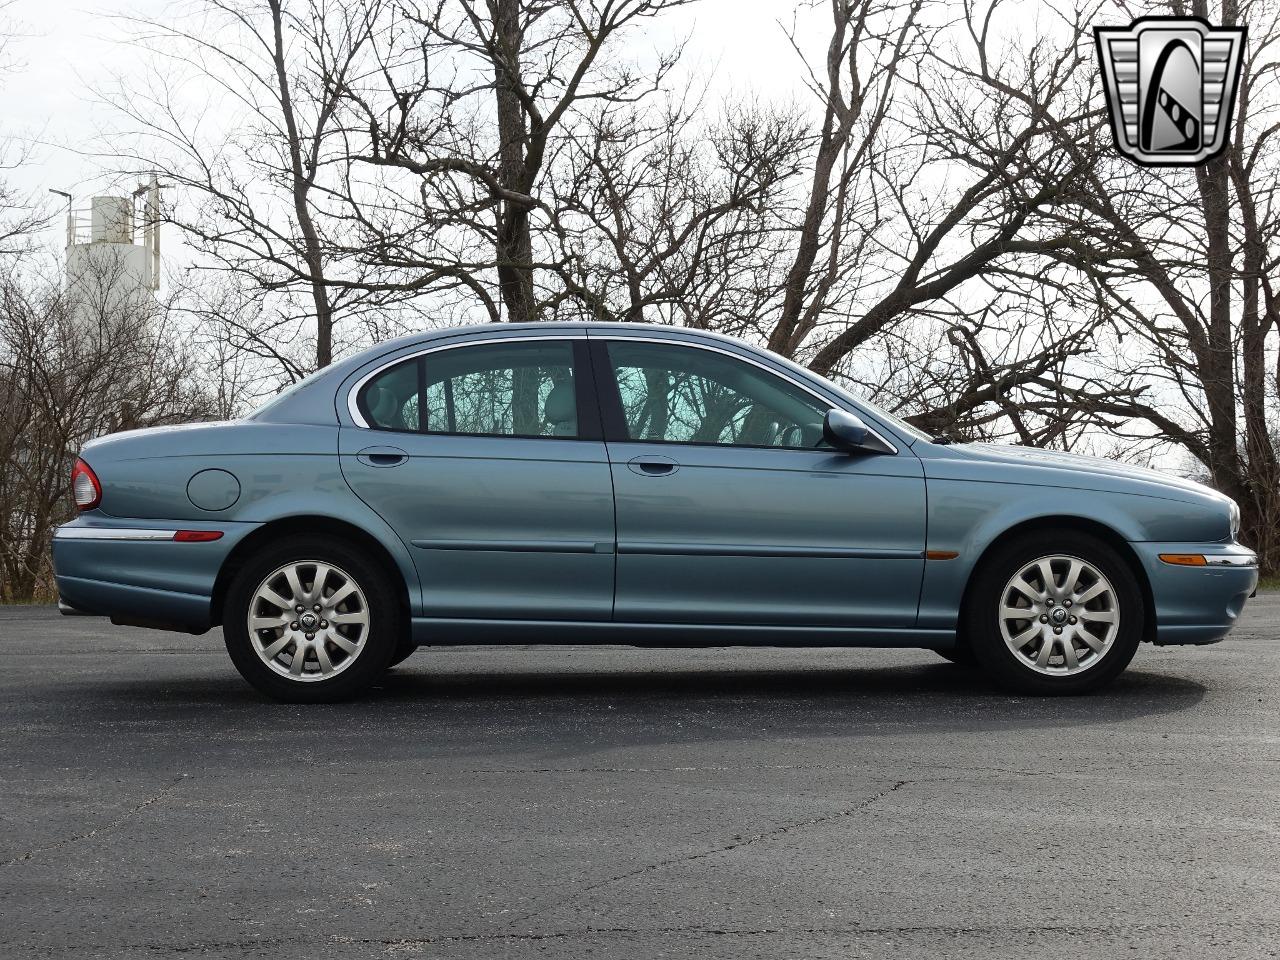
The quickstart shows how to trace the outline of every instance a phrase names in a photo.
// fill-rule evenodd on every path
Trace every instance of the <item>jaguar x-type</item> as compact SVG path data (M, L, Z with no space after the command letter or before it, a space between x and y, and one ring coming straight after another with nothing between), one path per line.
M260 691L283 700L318 701L354 696L419 646L458 643L616 643L653 646L754 645L923 647L974 665L1005 686L1028 693L1080 693L1110 681L1126 667L1141 644L1207 644L1225 637L1257 584L1257 557L1236 541L1239 514L1233 501L1197 483L1118 463L1037 449L935 440L796 364L734 340L692 330L638 325L536 324L447 329L400 338L335 364L291 387L242 420L118 433L89 442L74 466L71 484L80 515L55 531L54 560L62 610L129 624L203 632L220 625L234 666Z

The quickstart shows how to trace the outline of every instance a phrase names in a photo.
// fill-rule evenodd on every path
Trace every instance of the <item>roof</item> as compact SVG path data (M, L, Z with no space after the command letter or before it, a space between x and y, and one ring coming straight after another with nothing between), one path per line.
M607 321L576 321L555 320L547 321L512 323L486 323L423 329L376 345L382 348L391 344L408 344L421 340L427 340L450 336L499 331L557 330L562 331L633 331L642 330L682 335L690 335L710 339L741 343L739 339L722 334L695 328L665 324Z

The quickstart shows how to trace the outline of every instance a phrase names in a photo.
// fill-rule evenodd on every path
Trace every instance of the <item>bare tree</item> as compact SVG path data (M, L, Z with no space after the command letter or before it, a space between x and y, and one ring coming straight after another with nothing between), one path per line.
M740 333L770 295L768 227L796 181L808 140L807 130L796 114L747 103L730 106L720 121L710 125L699 101L672 97L656 108L601 109L566 150L561 170L550 186L552 222L565 298L594 319L661 322Z
M950 279L977 267L976 277L1005 304L1032 302L1035 289L1056 291L1080 330L1092 330L1075 359L1044 379L1029 355L1011 375L1018 386L1018 408L1004 414L1026 441L1017 417L1043 413L1054 403L1053 420L1068 418L1146 445L1179 448L1201 465L1208 481L1241 503L1245 539L1259 549L1266 570L1280 565L1280 539L1275 417L1280 413L1275 371L1277 302L1271 276L1280 261L1275 145L1280 129L1276 49L1279 10L1272 0L1243 4L1226 0L1215 10L1202 0L1188 6L1174 0L1163 12L1196 15L1228 25L1248 20L1250 35L1236 107L1234 136L1224 154L1192 170L1144 170L1113 152L1087 30L1090 21L1129 20L1136 11L1106 7L1075 18L1060 38L1036 44L1022 69L1011 75L1010 49L991 44L988 31L996 6L965 10L977 56L951 59L949 67L964 79L965 115L951 109L930 142L944 143L943 127L963 132L950 152L977 166L1005 200L985 209L996 229L920 284L909 267L896 289L818 350L814 365L823 370L873 328L924 292L952 297ZM1026 126L980 124L973 97L1002 105L1001 116L1027 117ZM974 380L974 398L990 391L999 377L994 370Z
M129 160L135 173L158 172L179 198L165 213L198 254L200 267L237 276L247 301L241 315L257 307L256 324L242 329L243 341L261 354L274 355L289 375L329 364L335 356L335 326L341 317L359 318L379 305L351 259L341 259L342 240L330 234L344 227L340 200L349 153L339 108L349 79L363 68L372 29L386 5L377 0L354 4L325 0L240 2L236 0L200 0L193 13L168 22L130 20L153 55L152 73L142 82L121 82L104 96L129 126L113 134L113 144L132 132ZM208 114L235 116L229 128L209 129ZM200 100L184 96L192 77L206 91ZM310 358L299 356L295 345L300 338L314 345ZM272 308L263 310L263 296L273 297Z
M374 229L369 241L390 264L410 270L414 288L461 284L480 296L491 319L538 320L559 291L542 288L538 273L564 267L543 237L553 231L555 214L543 193L548 173L564 149L593 124L601 124L600 106L633 104L662 85L679 52L665 53L643 70L617 56L617 42L624 33L689 0L622 0L600 4L584 0L455 0L451 3L405 4L403 19L393 19L379 32L382 87L349 92L370 139L359 160L413 177L401 181L411 222L390 228L369 216L363 222ZM478 288L477 276L491 270L497 276L497 298Z
M890 113L899 108L898 82L904 69L916 69L922 37L916 21L922 6L920 0L830 0L831 27L824 72L809 70L809 85L821 104L822 116L802 218L798 227L795 251L782 288L783 300L767 341L771 349L792 357L831 306L838 281L856 263L857 253L846 245L864 248L869 233L879 225L872 202L858 203L859 187L864 185L874 157L883 146L881 136Z
M19 254L30 252L34 236L48 221L48 216L41 208L8 182L8 174L31 161L33 153L32 144L17 139L15 131L0 129L0 258L11 258ZM0 86L13 66L11 51L15 28L7 19L7 12L13 5L12 0L0 0Z
M786 265L773 275L773 295L760 299L745 328L776 351L807 362L819 372L860 381L882 400L934 432L1017 439L1029 443L1076 443L1090 427L1106 426L1092 401L1130 399L1137 387L1125 377L1103 382L1086 361L1116 337L1109 314L1098 309L1085 275L1071 262L1082 241L1060 222L1098 154L1102 114L1085 78L1093 57L1084 42L1089 15L1079 11L1056 22L1053 35L1027 45L994 36L991 26L999 6L960 6L962 26L922 14L922 6L909 0L830 0L826 59L806 75L819 110L803 186L791 181L792 202L774 203L772 221L756 225L759 237L787 237L784 247L769 246L772 261Z
M1079 237L1102 255L1087 263L1101 307L1138 342L1145 396L1134 402L1105 404L1118 433L1155 432L1202 463L1212 483L1242 504L1245 538L1259 549L1267 570L1280 565L1280 501L1275 444L1276 382L1267 358L1277 355L1268 338L1276 328L1277 303L1270 275L1280 262L1280 212L1277 208L1275 147L1280 131L1280 102L1276 95L1278 7L1268 0L1244 4L1227 0L1215 11L1203 0L1194 0L1189 9L1175 0L1165 12L1197 15L1229 25L1248 21L1251 30L1237 98L1234 136L1224 154L1190 171L1153 173L1116 161L1093 166L1080 201Z
M32 269L8 275L0 284L0 399L6 411L0 432L0 601L48 599L53 595L48 550L52 529L72 515L67 480L75 453L91 437L119 430L204 418L212 412L169 314L156 303L151 311L137 309L138 303L100 294L121 282L120 265L104 257L94 263L102 282L65 287L60 276L44 277Z

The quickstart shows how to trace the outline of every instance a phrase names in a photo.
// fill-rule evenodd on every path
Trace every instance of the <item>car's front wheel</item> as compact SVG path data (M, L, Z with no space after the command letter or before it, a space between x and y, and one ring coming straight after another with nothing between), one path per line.
M225 642L233 663L245 679L268 696L290 702L328 702L353 697L367 688L385 671L397 649L403 632L399 604L380 565L356 545L342 545L329 538L295 537L260 552L239 569L228 590L223 620Z
M998 548L977 571L966 605L966 636L977 662L999 683L1018 692L1037 694L1075 694L1088 692L1110 681L1128 666L1143 636L1145 612L1141 589L1129 565L1110 545L1095 537L1071 531L1056 531L1020 538Z

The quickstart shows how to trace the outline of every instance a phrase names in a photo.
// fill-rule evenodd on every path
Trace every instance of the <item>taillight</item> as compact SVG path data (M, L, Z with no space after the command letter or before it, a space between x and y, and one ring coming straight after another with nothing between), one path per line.
M78 510L88 510L97 507L101 501L102 493L100 484L92 469L82 460L78 458L75 462L71 474L71 484L74 501Z

